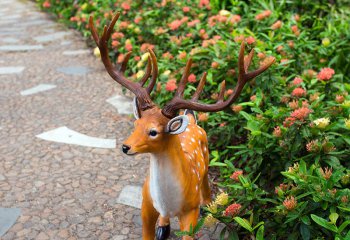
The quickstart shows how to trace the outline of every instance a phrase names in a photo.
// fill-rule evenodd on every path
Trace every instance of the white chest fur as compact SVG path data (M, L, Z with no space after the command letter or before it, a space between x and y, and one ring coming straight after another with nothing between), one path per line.
M166 156L151 155L150 166L150 192L153 203L154 208L159 212L161 216L166 217L172 217L176 215L180 210L181 205L182 201L182 193L180 184L178 180L174 174L174 170L171 165L171 163Z

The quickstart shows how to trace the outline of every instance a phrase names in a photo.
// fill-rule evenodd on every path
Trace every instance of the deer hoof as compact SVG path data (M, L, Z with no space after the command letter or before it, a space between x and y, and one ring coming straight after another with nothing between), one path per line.
M170 235L170 225L166 225L168 226L158 226L156 230L156 240L164 240L168 239L168 238Z

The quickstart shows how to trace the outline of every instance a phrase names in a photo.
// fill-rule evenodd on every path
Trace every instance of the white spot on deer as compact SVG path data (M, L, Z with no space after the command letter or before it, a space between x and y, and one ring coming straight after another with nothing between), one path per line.
M196 191L198 191L198 185L196 185Z
M193 139L192 137L191 140L194 144L195 140L194 137Z
M189 132L190 131L189 128L190 127L186 128L186 132Z

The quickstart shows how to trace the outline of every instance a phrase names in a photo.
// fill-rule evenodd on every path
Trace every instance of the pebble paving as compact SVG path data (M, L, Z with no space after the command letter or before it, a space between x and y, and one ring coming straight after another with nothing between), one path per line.
M148 168L148 157L144 155L130 157L123 154L119 147L133 129L133 120L129 114L133 109L127 110L125 106L130 106L131 98L122 97L122 90L107 74L100 60L92 55L81 35L54 22L50 16L39 11L33 2L24 0L0 0L0 39L0 107L0 207L6 209L18 209L16 213L20 214L17 220L0 238L4 240L17 239L70 239L141 239L140 200L140 190ZM54 129L66 130L56 135L61 141L41 137ZM103 147L83 144L89 142L108 142ZM132 199L133 204L125 205L125 199Z

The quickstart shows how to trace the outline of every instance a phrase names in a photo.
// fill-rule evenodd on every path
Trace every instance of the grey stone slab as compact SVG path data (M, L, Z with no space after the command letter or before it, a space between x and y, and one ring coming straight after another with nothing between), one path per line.
M69 50L65 51L62 53L63 55L72 56L82 55L91 53L91 51L87 49L81 49L77 50Z
M88 136L75 131L63 126L43 133L35 136L37 137L44 140L62 143L77 145L89 147L102 148L115 148L116 146L116 140L114 139L108 139L93 137Z
M57 32L53 33L40 36L34 37L34 40L40 43L44 43L53 41L61 39L66 36L72 34L69 32Z
M40 92L47 91L51 89L56 88L56 85L50 84L40 84L36 86L22 91L19 93L23 96L25 96L35 94Z
M2 45L4 46L0 46L0 51L10 52L17 51L26 51L39 50L43 49L43 46L41 45Z
M60 67L56 69L59 72L70 75L84 75L90 72L90 69L88 67L78 66L73 66L69 67Z
M20 215L21 211L19 208L0 208L0 237L6 233L13 225L15 223L17 219Z
M0 67L0 75L9 74L17 74L22 72L22 71L26 68L21 66L17 66L15 67Z
M142 199L142 187L138 186L126 185L122 190L117 200L118 203L130 206L141 209Z
M133 112L132 101L133 100L129 98L124 96L117 95L105 100L109 103L114 106L117 110L119 114L132 114Z

